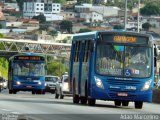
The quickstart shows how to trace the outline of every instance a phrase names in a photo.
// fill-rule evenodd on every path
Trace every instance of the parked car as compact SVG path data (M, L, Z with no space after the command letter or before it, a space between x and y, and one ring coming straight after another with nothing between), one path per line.
M53 94L54 92L55 94L56 83L59 79L59 77L57 76L49 76L49 75L45 77L45 92L49 92Z
M65 95L66 96L70 96L71 95L69 89L69 83L68 76L66 73L64 76L63 74L60 80L60 81L57 82L56 87L55 93L55 97L57 100L60 96L60 99L63 99Z
M5 79L3 79L3 88L6 89L7 89L8 83L9 82Z

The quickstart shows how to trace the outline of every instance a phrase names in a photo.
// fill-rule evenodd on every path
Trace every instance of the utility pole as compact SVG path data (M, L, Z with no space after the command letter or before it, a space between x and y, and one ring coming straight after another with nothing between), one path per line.
M138 10L137 23L137 31L139 34L140 29L139 31L139 24L140 20L139 22L140 12L140 0L138 0Z
M125 31L127 28L127 0L125 0L125 21L124 25L125 27Z

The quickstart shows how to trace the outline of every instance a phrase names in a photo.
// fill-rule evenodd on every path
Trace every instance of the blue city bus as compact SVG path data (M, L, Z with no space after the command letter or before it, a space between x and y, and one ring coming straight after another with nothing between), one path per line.
M31 91L33 95L34 94L44 94L45 86L45 57L43 56L31 53L23 53L25 54L20 54L13 56L9 59L9 67L8 78L8 82L9 94L15 94L19 91Z
M96 99L114 101L115 106L128 106L130 101L135 103L135 108L140 109L143 107L143 102L152 102L152 96L154 80L154 46L152 38L150 35L133 32L121 31L97 31L95 32L90 32L75 34L72 39L72 44L70 58L70 68L69 72L70 86L70 90L73 95L73 103L77 103L81 102L81 104L87 104L91 106L96 104Z

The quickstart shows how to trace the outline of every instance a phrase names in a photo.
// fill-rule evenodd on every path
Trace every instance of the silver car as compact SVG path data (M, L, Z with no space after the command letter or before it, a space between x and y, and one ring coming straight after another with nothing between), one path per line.
M59 77L57 76L49 76L49 75L45 77L45 92L49 92L53 94L55 93L56 83L59 79Z
M61 79L59 79L61 80L56 83L55 97L57 100L60 96L60 99L63 99L65 95L66 96L70 96L71 94L70 95L69 84L68 75L62 75Z

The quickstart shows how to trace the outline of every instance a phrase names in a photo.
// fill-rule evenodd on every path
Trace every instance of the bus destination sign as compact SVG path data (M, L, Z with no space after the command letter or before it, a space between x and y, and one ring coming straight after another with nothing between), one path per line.
M137 41L136 38L137 37L127 36L114 36L114 39L113 37L114 42L119 42L122 43L120 42L125 43L135 43Z
M17 56L16 55L15 60L34 60L32 61L36 60L34 61L42 60L42 57L38 56Z

